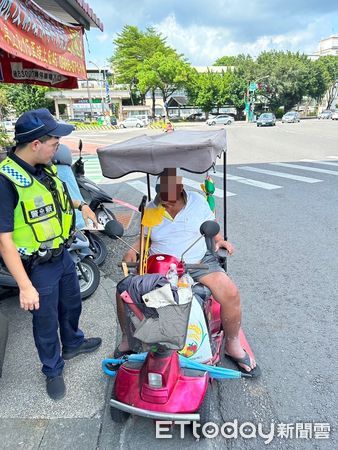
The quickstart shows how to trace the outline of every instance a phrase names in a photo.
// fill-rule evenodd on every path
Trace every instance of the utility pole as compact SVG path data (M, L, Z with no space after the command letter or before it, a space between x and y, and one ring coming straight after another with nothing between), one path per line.
M93 110L91 94L90 92L88 80L88 76L87 75L86 85L87 89L87 93L90 107L90 121L92 121L93 115Z
M101 69L97 64L92 61L89 61L89 63L93 65L98 69L99 73L99 80L100 90L101 100L102 114L104 117L105 113L105 104L103 90L103 86L101 86L105 83L105 79L104 70L103 68L102 75L102 83L101 80Z
M254 107L255 97L254 93L257 89L258 88L257 83L262 80L270 77L270 75L266 75L266 76L261 77L255 81L250 81L248 87L247 92L245 109L246 111L246 122L252 122L254 117Z

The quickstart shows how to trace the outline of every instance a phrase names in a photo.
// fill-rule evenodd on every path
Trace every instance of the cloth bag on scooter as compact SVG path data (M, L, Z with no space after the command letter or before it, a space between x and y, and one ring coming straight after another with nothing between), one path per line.
M176 304L170 284L168 283L161 287L144 294L142 298L146 307L156 308L157 317L145 317L135 328L134 337L147 344L158 344L164 346L169 349L178 350L183 348L185 342L187 326L191 302L187 301L183 304ZM178 291L179 298L179 290Z
M129 345L134 351L138 351L142 349L142 344L150 345L157 344L176 350L182 349L184 345L189 317L191 302L187 302L181 306L177 287L172 287L165 276L157 274L146 274L141 276L129 276L119 282L117 286L117 290L121 295L125 290L129 294L134 304L143 315L143 319L138 319L137 314L134 314L131 307L126 305L127 331Z
M204 313L200 304L194 295L193 296L190 313L186 339L184 347L179 353L184 356L194 361L202 363L209 361L212 357L212 352L210 342L209 333Z

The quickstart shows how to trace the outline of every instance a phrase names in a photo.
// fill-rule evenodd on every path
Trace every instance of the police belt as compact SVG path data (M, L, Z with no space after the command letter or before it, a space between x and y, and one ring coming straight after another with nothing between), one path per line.
M34 255L21 255L21 258L25 266L26 265L30 267L28 268L33 268L34 266L42 264L48 262L52 262L61 255L65 247L64 243L57 248L55 249L46 249L46 250L43 255L39 255L37 251Z

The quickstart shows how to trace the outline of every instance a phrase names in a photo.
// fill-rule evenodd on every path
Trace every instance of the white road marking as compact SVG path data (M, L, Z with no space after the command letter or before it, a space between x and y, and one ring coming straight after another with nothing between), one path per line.
M338 166L338 163L323 161L314 160L308 159L303 159L300 161L315 163L325 165L334 166Z
M227 180L234 181L244 184L264 189L269 190L279 189L283 187L281 186L272 184L255 180L241 177L229 174L226 175ZM223 173L219 172L215 172L217 173L212 173L212 175L223 179Z
M185 177L182 178L184 178L183 181L184 185L186 185L201 191L201 183L197 182L198 181L191 180ZM215 188L215 191L213 195L216 197L223 198L223 189ZM227 190L226 195L228 197L237 195L233 193L228 191Z
M316 168L294 164L282 163L270 163L271 165L284 167L289 168L301 169L302 170L320 173L338 176L338 172L324 169Z
M128 181L127 184L133 188L145 195L148 195L147 183L137 180L133 180L135 181ZM151 195L153 199L156 195L156 192L154 188L152 186L151 189Z
M295 175L277 171L273 171L269 170L246 166L240 166L242 167L238 167L238 169L246 170L248 171L265 174L278 177L290 179L303 182L310 183L314 183L321 182L322 180L306 177Z

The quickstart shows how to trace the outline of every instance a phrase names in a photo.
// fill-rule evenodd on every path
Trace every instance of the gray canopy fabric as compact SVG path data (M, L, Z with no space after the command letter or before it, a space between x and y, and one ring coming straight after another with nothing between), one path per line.
M132 172L142 172L157 175L163 172L164 168L180 168L191 172L200 173L206 172L216 163L217 157L221 157L222 153L226 150L226 131L224 129L215 131L193 131L179 130L174 132L151 136L143 135L101 148L97 150L103 176L109 178L118 178Z

